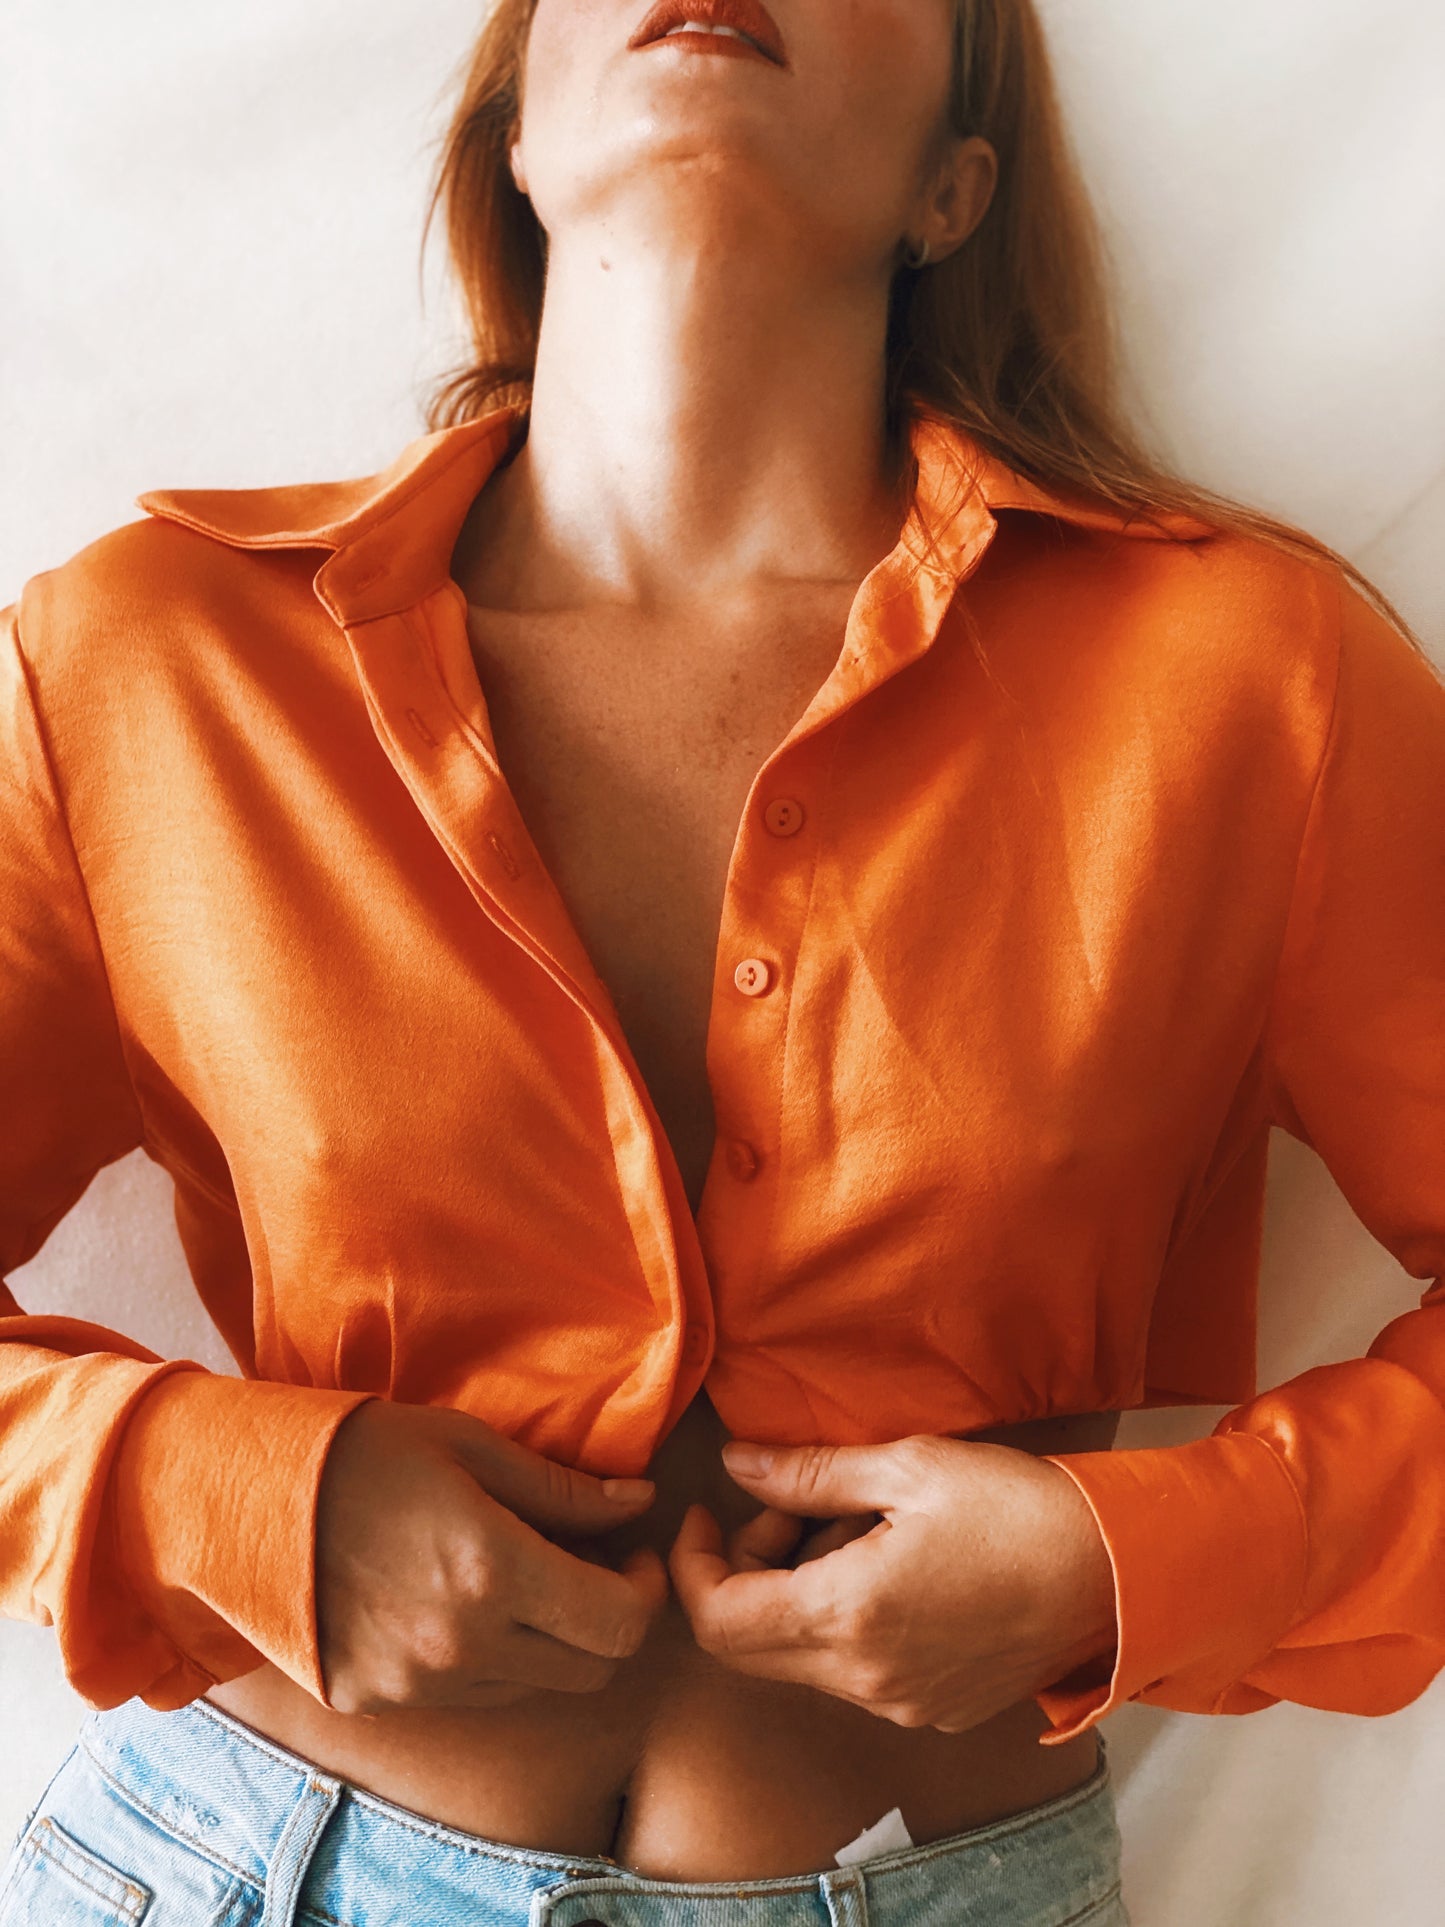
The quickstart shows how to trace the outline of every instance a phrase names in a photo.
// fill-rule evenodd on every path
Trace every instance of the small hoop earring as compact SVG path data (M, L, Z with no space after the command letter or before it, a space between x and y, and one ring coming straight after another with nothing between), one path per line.
M926 238L921 245L921 251L915 253L911 242L906 245L904 255L904 265L913 270L918 270L924 267L929 260L931 244Z

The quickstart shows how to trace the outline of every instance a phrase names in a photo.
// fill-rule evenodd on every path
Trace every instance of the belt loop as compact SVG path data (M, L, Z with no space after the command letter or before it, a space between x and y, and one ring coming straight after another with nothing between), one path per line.
M849 1868L836 1873L824 1873L819 1880L828 1910L831 1927L869 1927L865 1879L860 1870Z
M258 1927L295 1927L303 1883L320 1836L340 1800L341 1782L315 1773L311 1774L282 1831L266 1873L264 1910Z

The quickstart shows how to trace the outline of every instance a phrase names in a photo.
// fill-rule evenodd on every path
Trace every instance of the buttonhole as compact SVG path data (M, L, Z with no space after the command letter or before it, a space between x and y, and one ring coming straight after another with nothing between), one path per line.
M501 838L496 833L490 832L487 839L510 877L515 879L519 874L519 868L510 850Z

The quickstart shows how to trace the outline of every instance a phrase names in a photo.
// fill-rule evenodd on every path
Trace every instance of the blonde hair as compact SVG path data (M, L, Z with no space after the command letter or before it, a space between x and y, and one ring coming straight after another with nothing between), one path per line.
M1350 559L1295 525L1178 477L1151 457L1128 423L1118 397L1115 327L1098 225L1067 139L1044 39L1032 0L957 0L948 127L959 136L982 135L998 152L999 176L992 204L969 240L934 267L897 272L888 309L885 410L891 439L908 411L919 406L959 427L988 453L1035 483L1080 494L1148 521L1169 510L1336 565L1429 661L1426 650L1398 610ZM526 42L537 0L495 0L462 72L460 95L441 144L421 245L439 208L472 342L472 358L435 382L425 410L430 431L528 398L535 361L545 278L545 232L511 175L508 151L520 127Z

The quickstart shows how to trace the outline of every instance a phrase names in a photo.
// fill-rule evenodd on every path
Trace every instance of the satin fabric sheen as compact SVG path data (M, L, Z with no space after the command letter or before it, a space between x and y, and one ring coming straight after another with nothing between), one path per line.
M1054 1456L1093 1507L1114 1566L1120 1639L1111 1661L1036 1694L1059 1744L1131 1698L1193 1712L1245 1713L1281 1699L1374 1715L1408 1704L1445 1663L1445 683L1335 568L1176 515L1132 518L1028 482L926 411L912 417L915 503L896 546L861 583L834 670L754 779L729 866L707 1043L719 1138L696 1217L613 1008L499 769L450 558L467 507L526 429L512 407L415 440L378 476L248 490L152 490L133 520L28 580L0 615L0 1270L24 1264L102 1166L140 1146L169 1172L194 1285L242 1375L157 1356L122 1331L0 1303L0 1612L54 1626L67 1679L89 1706L175 1709L268 1658L324 1703L312 1593L316 1490L335 1427L367 1397L452 1405L589 1472L634 1475L702 1385L733 1434L769 1443L868 1442L1075 1412L1206 1402L1233 1406L1209 1437L1174 1447ZM1426 1288L1356 1358L1257 1389L1254 1302L1270 1127L1312 1144L1369 1229Z

